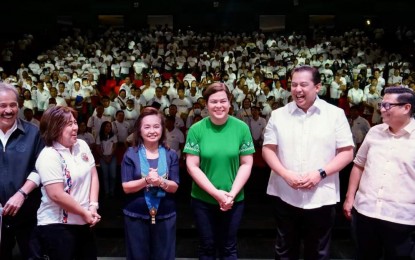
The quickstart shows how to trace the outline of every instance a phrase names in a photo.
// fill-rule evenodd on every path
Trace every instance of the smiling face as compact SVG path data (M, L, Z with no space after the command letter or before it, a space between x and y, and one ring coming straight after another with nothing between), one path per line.
M229 107L230 109L230 103L228 99L228 97L225 91L219 91L209 96L209 98L207 102L207 107L211 120L214 124L220 125L225 123L228 117Z
M141 123L140 130L140 134L142 138L143 142L145 146L148 146L152 144L158 143L160 139L162 136L163 126L162 128L161 118L157 115L148 115L143 118Z
M391 106L389 110L384 109L383 106L380 110L383 122L393 127L400 124L408 119L408 114L410 111L410 104L404 104L400 105L395 105ZM392 104L401 103L397 100L398 98L398 94L385 94L383 98L382 102L384 102Z
M76 120L71 113L70 117L62 131L62 132L59 138L58 137L58 142L65 147L70 148L76 143L77 139L78 125Z
M18 103L16 99L16 94L11 91L0 91L0 129L5 133L13 126L17 118L18 114Z
M298 107L302 109L305 112L312 106L316 98L317 94L321 87L321 83L315 85L313 81L312 74L310 71L298 71L293 74L291 84L291 94L293 99Z

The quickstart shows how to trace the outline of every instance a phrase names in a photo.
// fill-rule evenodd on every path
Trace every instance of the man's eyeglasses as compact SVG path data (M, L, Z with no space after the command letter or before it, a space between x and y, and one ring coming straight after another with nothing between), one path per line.
M386 110L390 110L392 107L397 106L401 106L409 103L394 103L384 102L380 102L382 103L378 103L378 107L379 109L384 108Z

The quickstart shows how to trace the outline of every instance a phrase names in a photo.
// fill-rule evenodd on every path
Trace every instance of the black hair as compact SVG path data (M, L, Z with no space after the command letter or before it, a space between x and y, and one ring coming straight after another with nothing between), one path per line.
M291 75L291 77L294 73L298 72L309 71L312 75L312 80L315 86L316 85L321 83L321 77L319 71L314 67L309 66L305 65L303 66L297 67L292 70Z
M400 86L395 86L397 87L388 87L384 89L384 94L398 94L397 98L397 102L399 103L403 103L410 104L411 106L411 114L409 115L413 115L415 112L415 94L413 90L411 89Z
M112 128L112 125L110 121L105 121L101 124L99 134L100 140L101 142L109 139L113 136L114 136L114 133L112 129L111 131L107 136L105 133L105 129L106 125L110 124Z

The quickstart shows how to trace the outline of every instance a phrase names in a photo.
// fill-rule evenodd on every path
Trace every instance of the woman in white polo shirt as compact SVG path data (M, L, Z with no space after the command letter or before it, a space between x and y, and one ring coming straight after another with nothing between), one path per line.
M74 115L76 113L72 108L56 106L49 109L43 114L40 125L41 133L46 146L40 154L36 162L36 169L39 173L42 185L42 198L40 207L38 211L38 229L40 236L43 253L50 259L68 260L75 259L97 259L97 254L94 236L91 228L100 221L101 216L97 213L99 186L98 177L94 159L86 142L77 138L78 125Z

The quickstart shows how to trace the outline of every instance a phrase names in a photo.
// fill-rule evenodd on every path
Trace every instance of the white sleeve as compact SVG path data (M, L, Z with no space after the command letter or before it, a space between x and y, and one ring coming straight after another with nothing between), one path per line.
M40 180L41 182L39 174L36 172L31 172L27 178L27 180L29 180L35 183L37 187L38 186L40 185Z
M64 182L63 168L62 161L59 155L56 151L52 150L54 148L45 148L41 153L38 158L36 162L36 170L38 171L42 185L46 185L54 183Z

